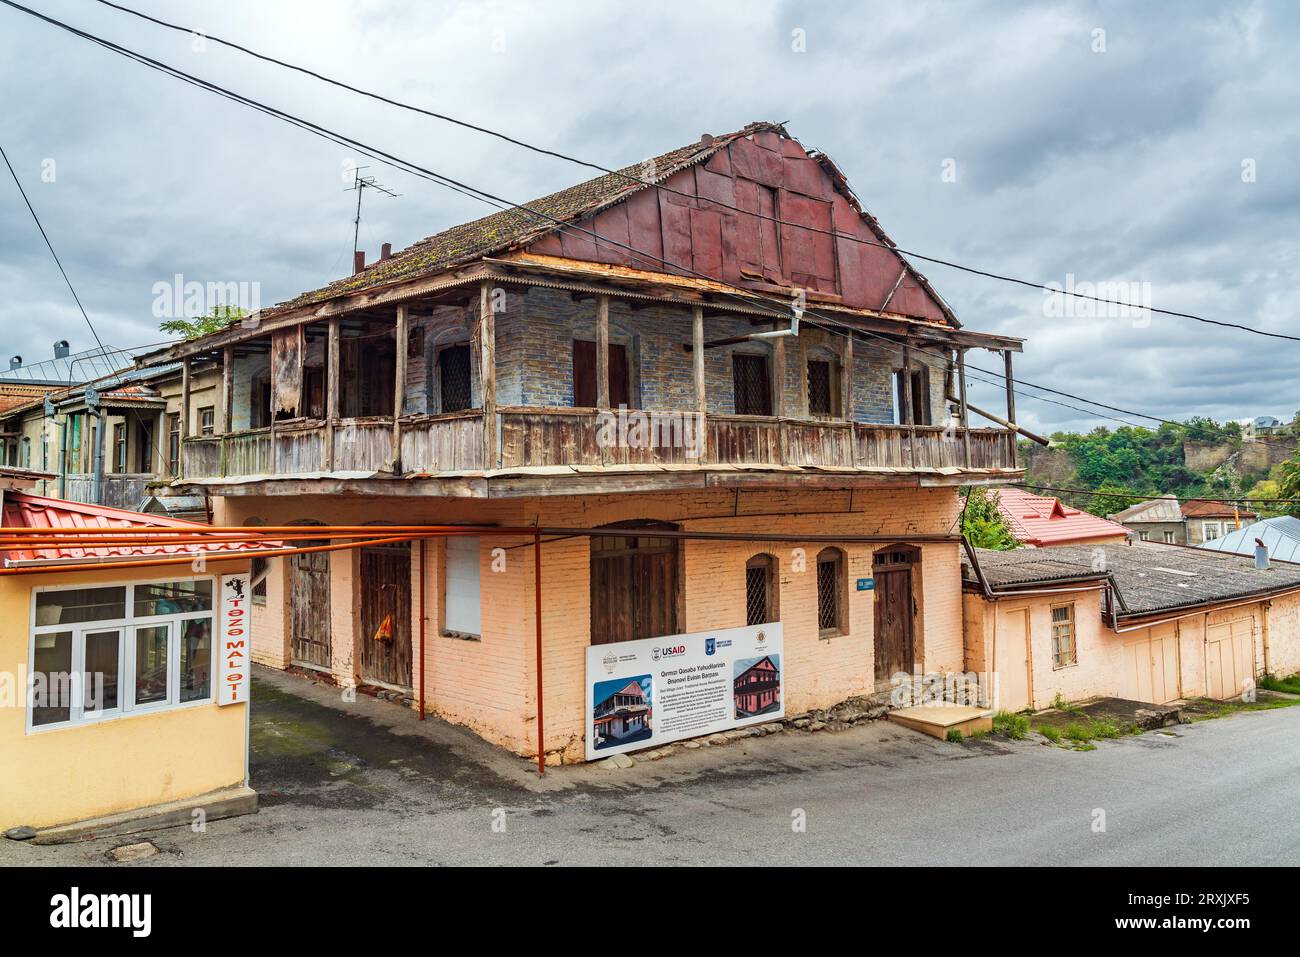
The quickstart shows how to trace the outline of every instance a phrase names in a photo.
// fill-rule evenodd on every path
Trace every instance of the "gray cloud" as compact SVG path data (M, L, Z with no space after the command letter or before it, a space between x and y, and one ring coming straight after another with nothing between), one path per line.
M1297 177L1300 12L1286 3L1162 6L1119 3L715 3L440 4L345 2L314 4L309 19L296 6L235 1L172 6L138 0L140 7L393 96L416 102L608 165L623 164L755 119L785 120L804 143L830 152L900 246L1039 281L1150 282L1154 305L1284 331L1300 330L1291 293L1300 278ZM0 83L7 109L1 137L105 341L127 346L161 339L150 311L154 283L171 279L258 282L266 304L343 275L350 259L352 200L341 177L348 151L134 64L6 8L0 9ZM918 262L969 327L1027 337L1017 368L1024 378L1162 417L1291 415L1300 405L1292 344L1159 315L1139 328L1126 319L1062 319L1045 315L1042 294ZM210 44L198 53L188 39L95 4L31 0L41 11L513 200L525 200L578 181L586 172L444 124L374 104ZM89 346L89 334L11 185L0 181L0 351L42 359L58 337ZM398 247L488 210L473 200L377 165L371 171L403 196L367 199L360 244L373 253L384 240ZM1116 423L1022 397L1024 423L1045 430ZM999 388L974 382L972 397L997 408ZM1256 161L1257 182L1241 182L1245 159ZM55 183L40 180L45 159L56 161ZM945 159L956 161L957 182L939 176ZM1092 52L1096 29L1105 30L1106 53ZM795 30L806 36L806 53L791 49ZM996 357L974 354L972 362L994 369Z

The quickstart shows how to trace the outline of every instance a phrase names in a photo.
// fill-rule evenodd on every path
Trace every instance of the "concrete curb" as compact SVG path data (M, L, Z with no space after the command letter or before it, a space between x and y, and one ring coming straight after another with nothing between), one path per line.
M31 843L41 845L62 844L191 824L194 809L202 809L207 821L253 813L257 811L257 793L250 788L240 785L186 799L76 822L37 829Z

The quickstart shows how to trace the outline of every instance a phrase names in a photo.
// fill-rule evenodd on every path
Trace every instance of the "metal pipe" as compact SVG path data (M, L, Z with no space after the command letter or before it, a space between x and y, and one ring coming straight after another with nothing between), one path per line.
M427 564L427 539L421 539L419 551L420 563L419 622L420 622L419 645L420 664L419 669L419 720L423 721L425 717L425 652L426 616Z
M543 717L542 632L541 565L541 533L534 534L534 577L536 672L538 751L537 756L539 776L544 775L545 761Z

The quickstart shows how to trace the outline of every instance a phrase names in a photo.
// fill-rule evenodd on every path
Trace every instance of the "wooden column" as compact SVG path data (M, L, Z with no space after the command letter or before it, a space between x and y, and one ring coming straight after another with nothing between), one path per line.
M596 343L596 404L599 409L606 409L610 407L609 380L609 296L601 295L597 300Z
M786 378L786 337L777 337L772 340L773 345L772 378L772 413L778 417L785 416L784 390Z
M901 390L901 407L899 416L900 424L909 426L909 446L908 463L913 466L917 465L916 442L916 433L914 425L914 409L912 391L912 383L911 350L910 343L904 343L902 349Z
M707 461L707 400L705 386L704 312L702 306L694 306L692 313L692 357L697 436L697 446L700 462Z
M959 401L960 423L963 432L964 460L965 466L969 468L971 463L968 417L967 392L964 357L965 349L957 349L957 367L959 383Z
M391 434L392 440L391 459L394 472L401 472L401 418L404 412L407 371L407 353L409 338L409 323L408 308L404 305L397 307L395 338L396 351L393 418Z
M1007 420L1011 423L1016 423L1015 395L1012 362L1012 354L1010 350L1003 350L1005 376L1007 415Z
M853 336L850 331L845 337L840 374L840 386L841 416L845 421L852 422L853 418L853 391L854 345Z
M492 310L491 280L483 280L480 284L480 310L478 324L478 335L480 354L480 377L484 424L484 467L490 470L498 467L497 448L496 381L494 316Z
M228 345L223 348L223 394L222 433L232 432L234 392L233 366L234 362L234 346Z
M327 368L326 379L326 425L324 437L323 464L326 471L332 471L334 466L334 434L336 422L339 416L340 319L335 317L328 320Z
M182 360L182 372L181 403L179 425L178 472L181 477L185 474L184 460L185 456L185 441L189 437L190 427L191 377L191 360L188 356Z

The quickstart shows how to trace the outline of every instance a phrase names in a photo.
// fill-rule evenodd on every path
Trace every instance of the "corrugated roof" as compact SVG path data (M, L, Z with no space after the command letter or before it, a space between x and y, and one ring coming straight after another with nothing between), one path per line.
M1270 558L1280 561L1300 562L1300 519L1289 516L1280 516L1261 521L1202 544L1198 548L1212 551L1229 552L1253 557L1257 539L1263 542L1269 552Z
M1015 487L989 490L1018 542L1037 546L1052 546L1062 542L1097 539L1113 539L1127 536L1128 532L1123 526L1064 504L1058 498L1036 495Z
M1232 505L1219 502L1196 500L1190 500L1182 504L1182 513L1185 518L1232 518L1239 514L1243 517L1255 517L1256 513L1243 508L1236 508Z
M1003 552L976 549L980 568L991 587L1008 589L1039 584L1049 585L1067 578L1109 576L1119 596L1121 617L1136 617L1300 588L1300 565L1277 563L1267 570L1255 570L1253 558L1196 548L1145 542L1136 543L1060 546L1048 550L1020 549Z
M84 504L19 492L6 492L3 499L2 526L18 528L99 528L154 527L166 529L191 529L202 531L210 529L208 525L103 506ZM46 548L15 548L3 552L5 564L23 561L117 558L181 555L204 552L255 551L264 545L249 543L207 543L179 545L141 543L137 544L83 548L72 545Z
M1109 516L1112 521L1123 523L1144 523L1149 522L1172 523L1181 523L1183 516L1177 497L1173 495L1168 495L1138 503Z

